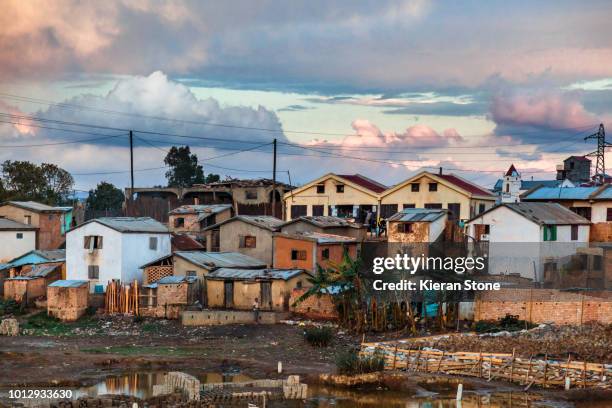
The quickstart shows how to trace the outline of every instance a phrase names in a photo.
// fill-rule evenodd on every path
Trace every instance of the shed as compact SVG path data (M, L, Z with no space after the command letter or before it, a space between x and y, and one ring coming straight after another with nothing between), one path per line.
M48 315L53 316L63 321L75 321L86 313L88 306L89 282L81 280L60 280L50 284L47 289L47 309Z
M440 209L410 208L406 208L401 211L387 218L388 243L431 243L437 241L443 234L448 216L448 210Z
M5 280L4 285L4 299L12 299L19 302L31 303L36 299L46 296L46 292L47 286L51 283L61 279L63 263L55 263L51 264L40 264L28 266L26 270L22 270L21 274Z
M180 276L169 276L161 278L158 282L143 287L144 295L141 296L140 302L140 314L144 316L148 316L172 319L178 319L181 313L187 306L195 304L199 299L199 283L196 277Z
M207 277L208 307L247 310L251 310L256 301L262 310L289 311L289 301L293 289L307 286L309 274L304 269L258 269L250 270L227 268L220 268L210 273Z

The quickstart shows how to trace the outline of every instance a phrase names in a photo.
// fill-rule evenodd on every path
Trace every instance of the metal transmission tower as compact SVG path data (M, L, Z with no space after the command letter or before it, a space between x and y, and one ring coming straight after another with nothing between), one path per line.
M606 142L605 137L605 132L604 125L600 124L598 132L588 136L584 138L585 141L589 139L597 139L597 150L586 155L592 157L596 157L596 168L595 173L593 177L594 181L598 184L603 184L605 180L606 173L605 172L605 151L606 147L612 146L611 143Z

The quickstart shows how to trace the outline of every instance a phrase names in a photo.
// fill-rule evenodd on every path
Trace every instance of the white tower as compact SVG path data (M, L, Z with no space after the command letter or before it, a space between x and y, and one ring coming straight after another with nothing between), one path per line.
M522 182L520 174L512 164L504 176L503 181L501 195L501 203L515 203L520 201L520 193Z

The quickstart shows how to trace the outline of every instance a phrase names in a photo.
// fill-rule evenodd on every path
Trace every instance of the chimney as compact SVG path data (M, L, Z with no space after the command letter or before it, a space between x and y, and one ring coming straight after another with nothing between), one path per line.
M443 173L443 168L441 167L439 167L439 175L442 175Z

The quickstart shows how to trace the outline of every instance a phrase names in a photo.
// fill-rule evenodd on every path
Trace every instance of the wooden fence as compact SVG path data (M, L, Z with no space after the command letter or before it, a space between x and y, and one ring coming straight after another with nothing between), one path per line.
M385 363L385 369L449 374L482 378L489 381L496 380L502 380L524 385L527 390L534 384L543 387L570 387L612 389L612 364L603 364L574 361L569 357L567 361L550 360L547 356L543 359L539 358L517 358L514 353L451 352L422 348L414 349L408 348L408 344L398 343L363 343L360 352L361 356L371 356L380 355L384 357Z
M135 281L131 284L123 284L118 281L114 280L108 282L105 295L105 312L108 314L131 314L136 316L139 315L139 306L140 288L137 281Z

